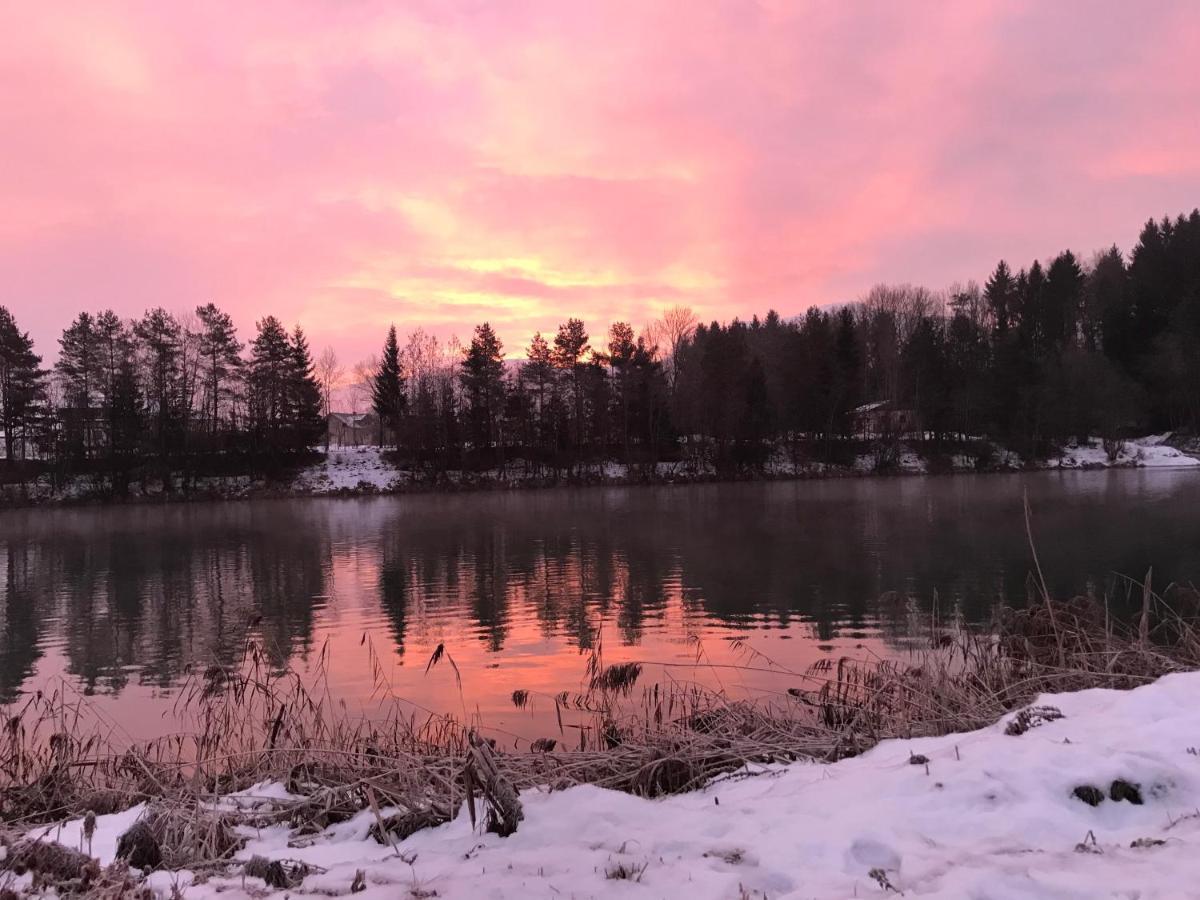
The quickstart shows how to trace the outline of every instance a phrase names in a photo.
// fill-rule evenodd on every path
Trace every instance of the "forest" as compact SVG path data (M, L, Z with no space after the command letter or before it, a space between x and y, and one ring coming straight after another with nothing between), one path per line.
M597 335L578 317L508 353L489 323L477 325L466 347L438 340L417 327L402 345L395 326L388 329L379 356L344 368L329 349L315 358L304 331L267 314L244 344L229 314L210 303L182 316L157 307L128 322L110 311L81 312L63 329L52 366L8 307L0 306L0 423L4 456L0 480L103 472L116 493L147 472L280 475L313 458L327 438L326 421L341 406L366 415L396 464L429 473L514 466L560 476L613 461L650 474L660 462L700 456L720 474L752 474L777 452L812 461L839 462L870 448L881 471L895 464L901 440L931 460L965 452L983 469L999 447L1033 461L1074 440L1200 429L1200 210L1147 222L1128 254L1113 246L1085 259L1070 250L1017 267L1001 260L983 279L937 291L913 285L878 285L856 301L784 318L774 311L746 320L703 323L686 307L674 307L640 329L619 321Z

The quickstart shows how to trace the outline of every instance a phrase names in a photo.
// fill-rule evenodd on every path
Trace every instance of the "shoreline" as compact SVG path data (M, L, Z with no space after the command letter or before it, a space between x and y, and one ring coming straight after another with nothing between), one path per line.
M677 471L672 464L658 464L658 475L638 469L631 475L623 464L604 463L583 474L561 477L514 473L449 471L435 478L414 477L411 470L394 468L378 447L331 447L320 461L297 471L288 483L253 480L247 475L202 477L195 488L158 489L118 496L80 476L69 488L54 495L43 485L34 484L34 495L13 496L13 486L0 486L0 512L9 509L65 508L326 498L353 499L415 495L535 491L561 489L635 487L679 487L722 484L782 483L838 479L932 477L1017 474L1038 472L1200 468L1200 448L1189 445L1186 451L1167 444L1165 435L1130 440L1115 461L1104 457L1095 438L1090 446L1066 447L1060 456L1040 461L1021 460L1003 451L1002 462L980 468L966 464L965 457L951 458L950 464L929 468L925 459L909 447L895 465L879 471L858 458L853 466L811 462L794 467L778 453L770 466L758 471L719 474L714 470ZM509 466L518 470L520 459Z
M206 898L304 897L441 898L560 896L673 896L683 885L696 900L806 896L1108 896L1170 897L1200 877L1200 823L1194 811L1200 799L1185 743L1200 719L1191 703L1200 673L1169 675L1134 691L1090 690L1038 696L1032 708L1053 709L1063 717L1017 737L1007 731L1024 709L979 730L941 737L885 740L861 756L827 764L751 765L691 792L652 799L588 785L521 791L522 821L510 837L486 832L471 820L464 805L450 821L381 843L373 834L377 824L403 814L403 809L388 803L298 840L285 818L304 798L269 780L214 801L214 808L255 823L234 828L241 845L224 864L152 871L140 883L161 897ZM78 819L33 832L92 851L99 866L122 869L117 847L150 807L142 804L99 819L89 842Z
M781 896L796 891L847 897L913 891L929 897L1102 895L1138 884L1148 897L1169 897L1183 871L1200 878L1200 776L1195 772L1200 635L1155 600L1135 631L1116 631L1096 603L1049 600L1000 618L995 632L934 641L907 664L872 662L790 675L795 686L771 702L700 696L677 690L663 718L631 692L641 669L589 664L590 686L580 697L606 725L586 748L550 740L511 753L491 746L462 723L400 733L351 729L304 711L310 698L283 676L204 672L191 696L211 728L200 762L189 762L162 743L107 756L80 736L20 756L24 779L1 792L8 826L0 869L0 890L106 897L147 887L155 897L193 898L291 896L435 897L669 894L685 881L696 898Z

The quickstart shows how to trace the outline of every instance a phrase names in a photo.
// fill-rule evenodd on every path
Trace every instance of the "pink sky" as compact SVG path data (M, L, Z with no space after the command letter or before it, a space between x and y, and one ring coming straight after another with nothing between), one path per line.
M178 312L211 300L233 312L245 338L264 313L305 325L316 349L331 344L348 363L376 350L388 323L466 338L474 322L491 320L512 352L573 313L599 335L615 317L643 324L669 304L691 304L705 319L777 309L786 315L855 297L880 280L943 284L985 276L1001 255L1020 264L1070 246L1086 253L1115 241L1128 250L1143 220L1200 204L1200 6L1192 2L1018 3L565 2L561 0L376 3L360 0L155 3L5 4L0 9L0 296L52 360L61 328L82 308L136 315L155 304Z

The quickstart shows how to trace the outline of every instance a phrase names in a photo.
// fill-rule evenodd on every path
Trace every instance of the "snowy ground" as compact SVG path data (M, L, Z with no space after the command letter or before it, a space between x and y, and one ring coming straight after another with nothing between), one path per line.
M937 898L1174 898L1200 895L1200 681L1200 673L1173 675L1130 693L1098 690L1040 698L1039 704L1056 706L1065 716L1014 736L1005 733L1006 721L980 731L931 739L885 742L863 756L830 765L803 764L733 777L696 793L652 801L590 787L523 795L526 819L508 839L473 832L465 813L446 826L417 833L391 850L367 838L372 812L331 828L306 845L281 827L246 832L249 842L240 855L306 861L325 870L308 876L291 897L348 895L357 870L365 873L363 897L516 898L544 897L839 898L904 895ZM176 885L187 898L262 896L263 882L238 875L192 885L190 876L158 873L150 881L163 897ZM112 859L116 836L138 812L102 817L93 848L103 863ZM1108 798L1117 778L1137 785L1142 803ZM286 796L278 786L264 785L239 799L242 804ZM1080 785L1098 788L1105 798L1094 807L1072 795ZM55 832L63 842L78 846L79 825L76 821Z
M1164 444L1171 434L1161 434L1122 442L1115 459L1110 460L1101 440L1095 437L1084 444L1064 448L1061 458L1049 462L1051 468L1079 468L1121 466L1148 467L1190 467L1200 465L1200 459L1182 453L1178 450Z
M343 490L354 490L366 486L375 490L385 490L391 488L398 479L399 473L393 465L384 461L380 447L330 447L325 457L321 462L302 471L293 482L293 489L305 493L325 493Z
M291 490L298 495L316 495L343 492L377 493L398 489L413 478L384 460L380 447L331 447L323 460L302 470L291 483ZM1080 469L1118 467L1200 467L1200 454L1190 456L1166 444L1170 433L1125 441L1112 461L1099 438L1064 448L1060 456L1046 461L1040 468ZM25 488L0 486L0 506L7 500L25 502L62 502L106 496L103 480L81 475L53 489L47 476ZM859 456L849 468L802 460L797 463L785 448L778 448L766 462L765 474L778 478L874 473L877 461L870 455ZM520 486L527 481L541 482L541 476L526 478L521 460L513 460L503 474L498 471L473 473L447 472L440 477L448 484ZM194 486L201 496L248 497L267 485L252 483L248 476L197 479ZM658 476L667 482L715 477L716 471L708 462L659 463ZM615 485L644 479L641 469L631 473L623 463L607 462L588 473ZM924 474L929 470L925 460L910 447L904 446L895 468L901 474ZM997 448L991 463L992 468L1020 470L1024 463L1015 453ZM130 496L162 496L162 485L152 484L145 490L135 482L129 489ZM976 472L974 460L958 454L951 459L953 471ZM185 485L178 475L174 497L180 497Z

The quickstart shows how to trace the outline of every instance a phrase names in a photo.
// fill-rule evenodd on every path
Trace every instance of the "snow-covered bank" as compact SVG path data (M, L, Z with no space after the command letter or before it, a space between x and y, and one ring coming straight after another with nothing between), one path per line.
M1111 455L1100 438L1065 447L1060 455L1041 462L1026 462L1010 451L995 447L988 470L1009 471L1052 469L1197 467L1200 459L1168 445L1169 433L1120 442ZM324 460L298 474L291 487L298 494L369 493L420 489L425 485L409 471L398 470L384 459L379 447L331 448ZM877 459L861 455L850 468L795 459L786 449L779 449L767 460L761 476L779 479L817 478L875 474L879 468ZM545 483L545 476L525 474L523 463L517 459L504 472L444 473L442 487L514 487ZM712 480L719 478L715 468L701 461L689 463L660 463L651 475L652 480L667 483ZM576 479L582 482L620 485L647 481L645 469L632 470L620 462L607 462L593 471L584 470ZM925 474L931 469L926 460L913 448L906 445L889 471L893 474ZM950 458L950 471L967 473L981 471L974 460L958 454Z
M1114 447L1111 455L1100 439L1093 438L1087 442L1066 447L1059 457L1048 462L1050 468L1154 467L1192 467L1200 465L1200 459L1186 454L1166 443L1171 434L1162 434L1121 442Z
M380 447L330 447L322 461L305 469L297 475L291 486L292 490L301 494L319 494L350 491L372 492L389 490L399 486L402 480L396 467L384 460Z
M1134 691L1093 690L1039 698L1038 705L1055 707L1063 716L1017 734L1006 733L1015 715L981 731L920 740L884 742L863 756L828 765L802 764L730 777L692 794L651 801L591 787L524 794L525 820L508 839L473 831L465 811L451 824L417 833L391 849L366 837L376 815L368 810L315 836L299 837L284 825L242 830L248 840L238 857L298 861L314 868L290 896L348 895L361 869L361 897L517 898L540 897L839 898L881 896L900 890L909 896L948 898L1178 898L1200 892L1200 673L1171 675ZM187 898L262 896L264 882L237 873L194 884L189 873L163 873L150 880L163 897L178 885ZM103 864L113 859L117 836L137 814L102 817L92 846ZM225 802L269 805L287 797L278 786L267 784ZM72 821L49 835L79 847L81 824ZM1076 796L1076 788L1093 788L1104 797L1095 807ZM1119 789L1111 800L1114 781L1137 787Z
M132 482L123 497L114 497L104 476L77 476L55 486L46 475L30 483L0 485L0 507L56 504L124 502L176 502L192 500L249 499L263 497L348 496L414 492L536 488L563 485L691 484L728 480L793 480L880 475L906 475L1114 468L1194 468L1200 466L1200 444L1194 440L1182 450L1167 443L1171 435L1156 435L1120 442L1108 449L1100 438L1067 446L1049 459L1029 460L994 445L979 459L960 453L929 459L919 442L904 442L886 464L872 454L861 454L845 466L797 458L786 448L776 448L760 469L729 476L702 458L658 464L651 470L611 461L577 468L569 477L512 459L503 470L441 472L435 477L394 466L379 447L331 447L321 460L298 471L290 481L270 482L239 475L185 479L177 473L170 491L160 481Z

